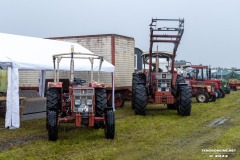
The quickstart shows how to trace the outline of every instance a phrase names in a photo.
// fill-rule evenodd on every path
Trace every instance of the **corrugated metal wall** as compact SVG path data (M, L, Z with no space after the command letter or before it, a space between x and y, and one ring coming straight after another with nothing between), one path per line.
M40 72L42 71L21 71L20 69L19 74L19 86L22 87L37 87L39 86L39 82Z
M134 51L135 43L133 39L131 39L119 36L116 36L115 39L115 60L116 74L116 78L115 80L116 86L131 86L132 84L132 74L134 71Z

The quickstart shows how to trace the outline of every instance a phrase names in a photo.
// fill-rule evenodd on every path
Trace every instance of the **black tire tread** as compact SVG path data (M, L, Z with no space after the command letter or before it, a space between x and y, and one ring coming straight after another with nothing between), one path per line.
M58 115L56 110L49 110L48 113L48 137L49 141L56 141L58 138L58 126L57 122L58 124L57 119Z
M220 89L220 91L222 95L220 98L224 98L226 94L226 92L222 89Z
M179 92L180 96L179 101L178 114L184 116L190 116L191 112L191 96L192 98L191 90L189 86L182 86L178 87L180 88L180 94Z
M47 110L46 113L46 127L47 131L49 127L48 124L48 113L51 109L52 110L58 111L59 107L58 109L59 105L58 96L58 89L56 88L48 88L47 93L46 110Z
M101 117L103 115L103 111L107 106L107 101L106 90L103 88L96 88L95 91L95 115L97 117Z
M140 84L144 85L142 84L146 83L146 75L142 73L137 73L139 74L133 73L132 84L132 96L131 105L133 110L135 108L134 104L137 102L133 102L136 100L133 98L134 93L135 95L136 86Z
M133 100L134 98L133 104L135 107L134 109L136 114L143 115L147 114L146 113L147 98L146 87L143 85L137 85L136 88L135 93L133 95Z
M172 94L174 97L178 97L179 96L178 89L180 83L185 83L185 81L182 75L177 75L177 79L176 80L175 85L172 86Z
M106 112L106 116L105 114L106 118L106 124L104 130L105 135L106 139L114 139L115 133L115 117L113 109L107 109Z
M230 94L231 91L230 88L227 87L225 90L226 94Z
M46 103L47 109L58 109L58 92L57 88L49 88L47 91L47 105Z

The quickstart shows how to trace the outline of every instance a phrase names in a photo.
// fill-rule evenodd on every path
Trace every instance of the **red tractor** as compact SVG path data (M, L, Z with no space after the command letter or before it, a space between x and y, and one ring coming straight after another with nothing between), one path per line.
M166 104L169 109L177 109L179 115L185 116L189 116L191 113L191 92L190 88L184 80L182 76L177 74L177 71L174 70L174 63L176 52L184 31L184 19L152 19L150 26L150 49L148 54L143 54L144 67L143 72L133 73L132 88L132 107L135 111L136 114L142 115L146 115L146 109L147 103ZM159 51L153 52L153 46L162 43L172 43L174 46L172 53ZM174 28L170 27L158 27L163 22L177 23L178 27ZM161 59L165 59L168 63L162 63ZM163 69L159 68L163 65L167 65ZM148 65L150 69L146 69L146 65Z
M204 103L211 102L215 102L217 97L218 96L222 95L219 89L221 86L221 81L219 80L213 80L209 79L209 73L208 66L196 65L192 65L188 66L185 66L185 67L183 75L185 79L185 80L189 85L191 88L193 97L196 97L197 102Z
M47 112L46 125L48 132L48 137L49 141L56 141L58 138L58 126L62 123L74 123L76 127L86 127L103 128L105 132L105 137L108 139L114 139L115 131L115 126L114 109L107 106L107 99L106 92L104 84L100 84L98 78L98 83L93 81L93 59L100 59L100 62L98 74L99 77L99 73L103 59L101 56L81 54L80 53L76 53L72 52L68 54L63 54L53 55L54 66L55 74L54 82L48 82L47 99ZM89 84L85 85L86 81L79 78L74 78L74 59L89 59L91 63L91 80ZM62 58L67 58L71 60L70 67L70 82L69 89L68 93L63 93L63 86L62 82L59 82L59 64ZM56 60L57 62L57 69L56 66Z
M228 80L228 83L231 90L236 91L239 89L240 89L240 84L239 80L235 78L232 78Z

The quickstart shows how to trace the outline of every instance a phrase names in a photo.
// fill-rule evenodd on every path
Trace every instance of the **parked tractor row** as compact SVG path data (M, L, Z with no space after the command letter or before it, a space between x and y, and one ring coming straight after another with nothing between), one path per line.
M92 67L94 58L100 60L99 69L97 74L99 79L103 57L94 55L85 55L72 52L68 54L53 55L55 73L54 82L48 82L47 97L47 112L46 125L48 132L48 137L50 141L56 141L58 137L58 127L60 123L74 123L75 127L93 127L97 129L103 128L106 139L114 139L115 133L115 129L114 106L119 107L124 107L124 97L131 97L132 108L136 115L147 115L147 106L149 103L154 104L162 104L166 105L168 109L175 109L180 116L191 116L192 97L195 97L197 102L201 103L214 102L219 98L224 98L226 94L230 94L231 84L229 88L227 81L212 78L211 70L208 66L198 65L191 65L181 66L182 72L178 72L175 65L175 59L177 50L184 32L184 19L152 19L150 26L150 43L149 52L142 54L143 69L132 74L132 86L117 87L114 93L114 82L111 87L93 80L93 67L91 71L90 83L74 76L74 59L89 59ZM70 82L67 88L68 92L64 93L63 84L59 79L59 65L62 58L66 58L70 59ZM164 51L162 44L173 44L173 51ZM173 23L177 27L162 26L166 23ZM113 46L116 40L111 34L111 42ZM115 56L114 46L110 55ZM113 62L115 63L115 57L112 57Z

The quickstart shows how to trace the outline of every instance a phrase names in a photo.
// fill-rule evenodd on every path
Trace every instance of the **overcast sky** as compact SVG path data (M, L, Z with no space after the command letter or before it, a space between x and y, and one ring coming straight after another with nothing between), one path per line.
M1 0L0 9L0 32L5 33L44 38L49 37L86 35L101 34L119 34L135 38L135 45L144 51L149 51L149 25L152 18L184 18L185 22L185 28L181 43L177 52L177 60L184 60L189 61L193 64L211 65L213 67L235 67L240 68L240 1L238 0L40 0Z

